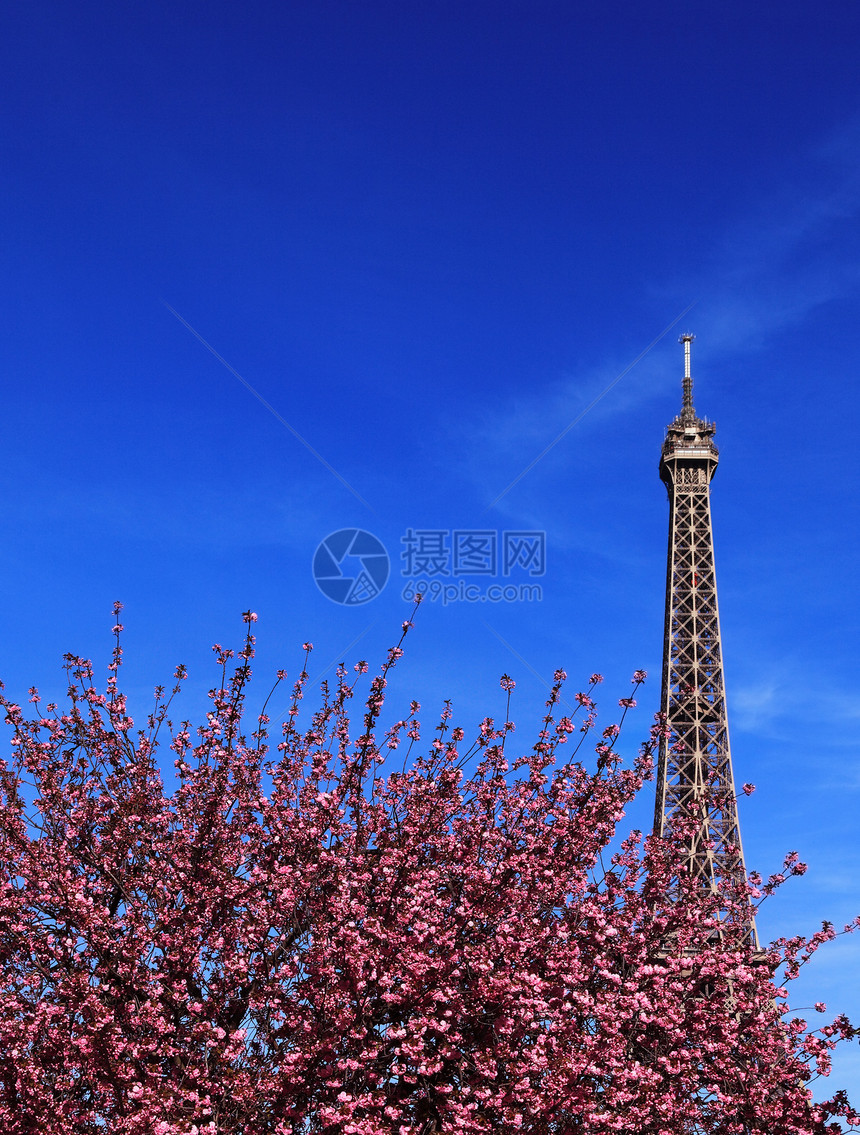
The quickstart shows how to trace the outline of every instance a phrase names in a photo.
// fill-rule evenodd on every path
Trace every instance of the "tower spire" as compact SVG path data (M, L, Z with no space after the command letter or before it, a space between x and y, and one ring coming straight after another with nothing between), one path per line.
M693 405L692 396L691 351L691 344L695 337L692 333L685 333L679 337L679 342L684 344L684 365L682 417L685 423L694 421L696 416Z
M661 708L670 734L660 744L654 830L659 837L667 834L677 819L693 826L685 851L688 871L704 886L725 895L746 876L739 829L726 711L710 505L710 485L720 457L713 439L715 425L697 416L693 407L690 356L692 334L681 335L685 357L682 412L668 427L659 465L660 476L667 488L670 506ZM740 932L755 942L755 927L751 916Z

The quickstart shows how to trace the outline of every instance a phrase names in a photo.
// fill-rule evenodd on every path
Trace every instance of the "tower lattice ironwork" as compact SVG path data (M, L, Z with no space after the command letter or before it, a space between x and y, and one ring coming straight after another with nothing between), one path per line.
M725 895L732 882L745 875L727 722L710 503L710 483L720 458L714 441L715 425L697 416L693 406L690 358L692 335L681 336L685 354L682 411L668 427L659 465L660 476L668 490L670 513L661 705L669 731L659 750L654 832L661 836L680 819L694 821L694 832L687 844L687 869L704 885ZM751 918L747 930L755 940L755 929Z

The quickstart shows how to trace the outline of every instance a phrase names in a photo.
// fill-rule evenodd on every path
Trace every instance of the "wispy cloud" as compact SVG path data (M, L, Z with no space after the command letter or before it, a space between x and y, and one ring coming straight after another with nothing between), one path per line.
M496 507L511 490L538 465L541 460L578 424L590 411L610 393L613 389L665 336L693 307L695 303L691 303L672 319L664 329L597 394L569 421L561 432L533 458L503 490L496 495L487 507L488 509Z
M825 137L800 160L795 160L791 174L776 169L770 194L718 232L709 250L701 250L698 270L652 283L649 299L655 310L671 311L680 295L698 295L697 320L707 327L709 357L762 349L782 328L802 322L812 311L833 300L860 293L860 232L856 223L860 208L860 118ZM612 354L600 365L553 378L506 402L495 414L484 415L482 431L510 466L523 469L492 502L504 508L504 496L527 475L540 478L542 470L533 468L576 426L578 430L598 428L608 416L622 414L651 399L667 380L663 369L646 358L624 383L606 381L621 369L625 360ZM494 492L485 464L476 465L473 473L484 491ZM553 423L569 423L561 433L553 433Z
M749 748L749 738L753 738L760 755L768 753L793 775L802 769L811 774L810 791L850 793L860 790L860 693L839 687L837 674L811 676L799 660L783 658L776 662L758 657L756 667L763 676L753 681L730 685L728 701L732 730L737 748Z
M692 281L701 295L712 349L731 352L761 348L779 329L802 321L813 310L837 298L856 294L860 285L860 236L856 226L860 207L860 118L855 118L824 137L783 176L776 176L772 189L757 205L726 228L715 242L704 270ZM676 280L665 289L667 296L675 295Z
M753 732L774 722L783 710L785 704L781 698L780 685L776 680L771 680L741 687L732 691L731 706L733 719L741 729Z
M284 551L296 551L309 559L314 548L331 531L343 526L343 494L322 474L314 483L314 493L307 492L307 479L285 481L265 471L241 483L232 485L228 493L202 478L185 483L183 493L159 494L146 485L141 487L123 482L101 489L100 493L83 496L66 477L43 475L43 483L51 486L50 505L35 513L30 496L25 491L9 501L6 516L29 541L53 539L68 526L140 544L174 548L176 553L272 546Z
M804 716L811 728L826 724L831 730L854 727L860 720L860 694L836 690L810 682L808 675L783 671L780 676L772 675L755 684L742 685L733 691L731 697L733 718L739 728L752 732L779 732L780 723L797 721L798 706L804 706Z

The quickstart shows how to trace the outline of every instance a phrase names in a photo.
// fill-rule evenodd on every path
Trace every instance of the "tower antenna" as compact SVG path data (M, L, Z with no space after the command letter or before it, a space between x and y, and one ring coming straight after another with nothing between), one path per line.
M691 350L691 344L695 337L692 333L686 333L680 336L679 340L684 346L683 408L681 413L686 425L695 419L692 397Z

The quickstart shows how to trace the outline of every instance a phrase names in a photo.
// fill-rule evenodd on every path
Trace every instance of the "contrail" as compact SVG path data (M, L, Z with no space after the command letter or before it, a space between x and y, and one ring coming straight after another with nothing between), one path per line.
M585 407L558 435L552 442L548 444L514 480L485 508L485 512L492 508L535 467L600 400L613 389L615 385L633 369L668 332L687 314L698 301L696 300L687 307L633 360L614 378L612 382Z
M180 323L187 328L208 351L235 377L242 383L245 387L302 445L358 500L372 512L376 512L373 508L319 452L228 362L224 359L198 331L166 301L162 300L163 304Z

